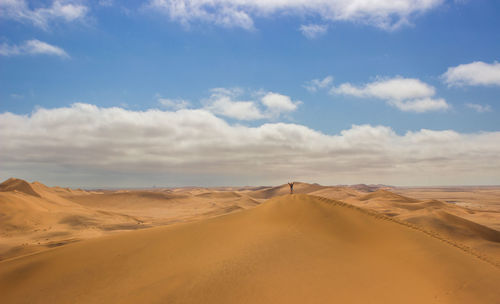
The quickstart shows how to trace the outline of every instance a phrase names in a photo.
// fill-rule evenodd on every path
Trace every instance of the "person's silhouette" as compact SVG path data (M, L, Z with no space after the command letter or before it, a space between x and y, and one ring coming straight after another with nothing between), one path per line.
M293 194L293 190L294 182L288 182L288 184L290 188L290 194Z

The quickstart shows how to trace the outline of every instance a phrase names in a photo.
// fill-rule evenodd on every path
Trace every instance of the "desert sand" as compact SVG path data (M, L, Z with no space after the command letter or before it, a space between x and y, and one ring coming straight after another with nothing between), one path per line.
M100 236L121 231L132 230L215 216L241 209L253 207L263 201L232 191L223 191L211 189L195 188L144 190L88 191L57 187L49 187L37 182L31 183L18 179L9 179L0 185L0 260L63 245L71 242Z
M500 188L403 188L358 185L328 187L315 184L296 183L294 195L288 194L287 185L275 187L150 189L91 191L52 187L10 178L0 186L0 302L6 303L336 303L496 303L500 297L499 210Z

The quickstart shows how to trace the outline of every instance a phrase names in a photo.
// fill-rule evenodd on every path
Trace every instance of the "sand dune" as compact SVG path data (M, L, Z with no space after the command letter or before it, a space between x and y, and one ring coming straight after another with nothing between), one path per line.
M494 226L489 224L493 222L490 218L500 220L495 211L478 210L472 209L473 205L463 206L435 199L416 199L382 189L367 193L360 192L356 195L346 197L343 201L359 207L380 213L418 226L426 230L440 235L475 250L481 254L488 256L491 260L500 265L500 242L498 238L499 232ZM312 193L321 196L328 197L328 188L321 193ZM455 195L458 189L449 193ZM445 197L443 193L440 193L440 197ZM476 196L479 201L481 196ZM425 198L433 198L432 195ZM496 198L500 198L500 193Z
M99 236L105 231L120 227L128 226L135 227L141 224L141 220L127 214L90 209L86 207L60 196L61 189L53 189L38 183L28 183L22 180L10 179L0 185L0 208L0 260L10 257L25 254L68 243L76 240Z
M106 190L94 191L56 187L49 187L37 182L30 183L16 179L9 179L0 185L0 260L84 239L98 237L109 233L126 230L133 230L185 221L198 220L254 207L270 198L289 193L288 184L273 187L235 187L203 188L191 187L171 189ZM325 186L297 182L295 186L295 193L306 193L344 202L405 221L469 247L500 263L500 243L497 238L500 220L500 209L496 210L495 198L500 201L500 191L492 187L443 189L439 188L425 189L410 188L394 189L384 185ZM406 190L417 195L418 199L403 195ZM472 197L481 202L473 204ZM466 193L473 190L473 194Z
M29 183L23 180L18 179L14 178L10 178L2 183L1 185L0 183L0 192L10 192L8 191L18 192L30 195L37 197L41 197L40 196L33 188Z
M442 303L493 303L500 298L500 269L468 253L419 231L332 200L300 194L278 197L252 209L200 221L107 236L65 246L33 255L0 262L0 293L5 303L165 303Z
M198 197L211 198L237 198L241 197L241 195L235 192L231 191L210 191L208 192L195 195Z
M267 199L277 196L288 194L290 190L288 184L284 184L276 187L272 187L251 191L247 194L252 198ZM316 184L312 184L296 182L294 186L294 193L299 194L305 194L315 192L326 187Z
M441 210L437 210L432 217L427 212L422 214L412 214L406 218L407 222L423 225L421 226L435 227L435 230L444 230L439 233L446 236L454 235L456 239L460 234L463 239L478 238L494 242L500 242L500 232L482 225L473 222ZM426 223L419 222L424 220Z
M183 191L173 191L169 189L145 190L88 191L57 187L48 187L38 182L29 183L23 180L12 178L0 184L0 260L38 251L76 241L100 236L113 232L140 229L182 221L194 220L223 214L253 207L261 203L243 194L203 189L191 189Z
M500 187L478 187L469 186L465 187L443 187L421 188L395 188L393 191L400 194L421 200L428 200L430 199L442 201L449 205L462 207L472 211L461 215L467 219L500 231Z
M418 200L407 197L393 193L389 191L380 189L376 191L358 198L358 200L363 201L382 201L384 202L393 201L409 203L418 202Z
M374 185L336 186L295 183L295 195L290 195L287 183L276 187L171 188L93 191L46 186L41 183L10 179L0 185L0 261L0 299L2 303L91 302L156 302L209 303L260 302L321 303L335 301L349 303L369 302L460 303L493 303L498 295L492 282L499 282L500 256L500 188L408 189Z
M479 224L456 215L451 211L445 211L441 208L432 210L424 209L398 216L396 218L416 225L437 233L446 238L467 246L488 257L497 264L500 265L500 232L487 226Z

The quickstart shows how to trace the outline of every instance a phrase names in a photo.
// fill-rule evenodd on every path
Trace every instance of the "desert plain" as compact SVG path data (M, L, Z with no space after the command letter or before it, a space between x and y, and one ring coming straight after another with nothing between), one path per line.
M286 184L278 186L205 188L201 187L103 190L86 190L47 186L41 183L12 178L0 183L0 303L499 303L500 296L500 187L395 187L380 185L327 186L296 182L293 195Z

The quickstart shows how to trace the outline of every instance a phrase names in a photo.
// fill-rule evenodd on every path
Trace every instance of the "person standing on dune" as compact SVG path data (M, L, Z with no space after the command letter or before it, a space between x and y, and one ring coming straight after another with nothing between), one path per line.
M293 190L294 182L288 182L288 184L290 188L290 194L293 194Z

